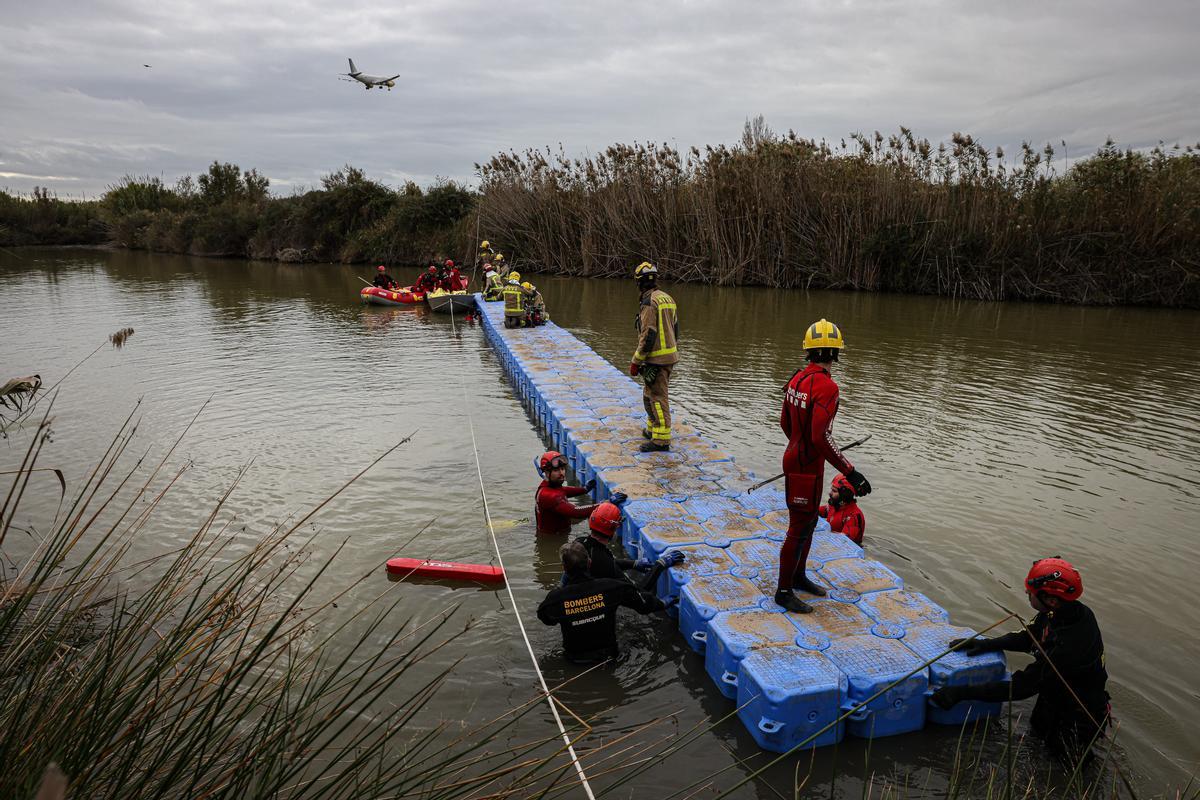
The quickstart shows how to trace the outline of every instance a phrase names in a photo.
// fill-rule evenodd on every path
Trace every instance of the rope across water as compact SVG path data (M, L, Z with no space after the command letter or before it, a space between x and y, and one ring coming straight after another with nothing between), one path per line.
M467 419L485 518L492 544L498 564L504 572L504 586L509 598L512 609L523 640L540 685L561 735L581 785L588 800L596 800L585 772L574 749L572 741L566 730L544 677L520 615L517 611L517 605L502 557L492 521L482 471L480 459L463 369L461 363L458 371L464 409ZM457 336L453 300L451 300L450 309L452 332Z

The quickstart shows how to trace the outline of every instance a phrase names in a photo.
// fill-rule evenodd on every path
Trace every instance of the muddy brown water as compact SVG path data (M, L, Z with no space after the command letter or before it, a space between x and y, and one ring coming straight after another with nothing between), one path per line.
M1200 312L979 303L933 298L670 285L680 307L682 359L671 393L678 414L763 477L776 473L784 440L777 427L780 388L799 363L803 327L824 316L842 325L849 346L837 372L843 399L837 425L842 440L875 434L852 458L877 489L865 502L869 552L952 613L953 622L982 628L1003 615L998 605L1025 611L1019 581L1034 558L1062 554L1079 567L1105 636L1122 764L1144 794L1184 785L1200 759L1200 391ZM124 350L103 350L68 379L56 406L55 439L44 458L78 482L138 399L143 397L140 442L165 447L211 394L212 401L179 450L193 464L139 547L167 549L184 538L241 467L251 468L230 502L249 536L318 502L387 447L414 431L413 441L379 465L317 519L317 550L350 543L336 563L347 579L375 570L384 585L381 565L405 537L433 521L406 554L485 563L493 560L480 505L466 409L478 428L479 455L494 518L519 521L530 516L540 436L511 392L480 330L416 308L363 308L356 297L367 268L257 263L84 250L0 250L0 379L38 372L51 383L119 327L137 330ZM678 716L665 730L682 732L732 710L667 621L630 617L623 622L623 661L571 683L562 698L576 713L597 715L597 737L615 735L658 715ZM433 713L448 720L485 720L528 698L536 680L503 593L427 582L397 585L407 612L421 619L461 602L460 616L478 623L440 655L461 660ZM853 739L817 753L806 792L859 797L871 776L910 776L909 786L944 786L959 732L932 728L871 745ZM537 280L554 319L622 368L631 353L636 292L626 281L546 279ZM764 760L740 724L731 720L615 792L616 796L665 796L703 775L726 768L714 783L728 788ZM548 680L558 682L576 673L558 657L558 633L537 623L535 605L557 578L556 543L536 541L528 522L516 522L497 534L523 616ZM790 796L794 759L735 792L738 797ZM547 735L554 723L543 709L526 723L530 735ZM17 438L0 444L0 470L18 459ZM985 744L984 758L999 759L1004 739L998 732ZM30 523L58 500L50 496L27 507Z

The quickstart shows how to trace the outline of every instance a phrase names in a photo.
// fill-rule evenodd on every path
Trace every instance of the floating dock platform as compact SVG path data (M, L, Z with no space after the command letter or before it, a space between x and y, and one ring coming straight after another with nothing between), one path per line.
M900 577L820 519L808 562L809 575L828 590L828 597L812 600L813 614L788 614L773 602L780 548L789 523L783 493L771 486L746 494L755 476L676 414L670 452L639 453L645 419L640 386L573 335L553 323L533 328L505 329L502 303L476 297L484 330L516 392L554 448L566 455L581 483L595 477L597 501L619 491L628 494L619 538L632 557L656 558L668 550L682 550L686 561L664 573L656 589L661 598L679 597L677 619L681 636L700 655L717 690L739 706L738 716L761 748L776 751L835 744L847 734L867 739L919 730L929 722L952 725L999 712L999 704L963 703L946 712L927 702L933 688L1003 679L1007 667L1002 653L971 657L951 652L924 669L921 665L946 650L950 639L972 635L972 630L951 625L946 611L923 595L906 589Z

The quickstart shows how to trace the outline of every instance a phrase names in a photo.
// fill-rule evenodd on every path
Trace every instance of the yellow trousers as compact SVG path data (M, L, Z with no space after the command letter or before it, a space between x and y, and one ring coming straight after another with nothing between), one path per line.
M669 382L673 365L645 365L643 369L652 368L658 371L653 381L648 384L643 380L643 401L648 417L647 428L651 435L651 441L657 444L669 445L671 438L671 420L669 400Z

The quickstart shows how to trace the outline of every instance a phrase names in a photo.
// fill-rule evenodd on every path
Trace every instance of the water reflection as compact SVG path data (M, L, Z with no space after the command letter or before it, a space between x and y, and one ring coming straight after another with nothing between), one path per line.
M1149 788L1182 781L1200 740L1187 721L1200 717L1193 631L1200 623L1194 576L1200 564L1200 313L971 303L934 298L669 286L680 305L682 362L673 383L673 401L681 414L761 476L777 473L783 438L777 427L780 387L801 363L803 329L818 316L839 321L849 347L836 372L843 391L838 437L875 436L852 458L877 488L865 502L870 551L965 624L984 627L1022 601L1016 587L1033 557L1062 553L1078 563L1107 642L1112 694L1129 760ZM250 535L317 503L386 448L414 431L415 439L368 474L312 526L313 547L325 554L346 543L339 561L347 576L379 573L363 593L387 587L417 622L454 607L474 624L443 652L460 663L436 709L444 719L491 718L528 699L537 685L504 592L425 581L386 582L381 563L424 527L404 554L487 564L494 558L480 508L471 424L494 519L528 519L537 480L529 459L544 447L477 327L417 308L371 308L357 302L363 269L81 251L0 251L0 363L7 374L61 375L114 330L132 325L138 337L122 352L104 351L73 375L56 405L55 461L77 482L139 396L145 396L142 442L170 443L208 396L214 398L179 452L195 463L139 547L159 552L185 541L216 492L251 464L229 506ZM584 676L558 656L559 631L539 624L533 610L559 577L558 541L535 536L528 521L497 532L522 617L550 682L570 681L561 698L574 711L621 732L649 719L675 714L670 730L706 729L732 710L667 621L622 611L620 662ZM622 367L632 351L637 292L628 282L537 277L554 319ZM874 772L932 772L931 787L942 785L959 732L931 730L870 745ZM731 765L726 786L764 760L735 719L701 735L677 760L679 773L698 777ZM837 751L838 793L858 795L867 780L865 743L848 739ZM809 787L829 792L835 754L821 751ZM650 772L631 785L638 796L679 784ZM772 784L790 790L796 760L769 772ZM997 758L1006 742L993 731L983 741L985 757ZM537 736L554 724L541 709L528 719ZM775 796L760 784L739 796ZM1169 614L1159 611L1164 586L1172 601Z

